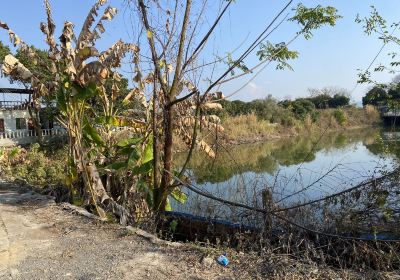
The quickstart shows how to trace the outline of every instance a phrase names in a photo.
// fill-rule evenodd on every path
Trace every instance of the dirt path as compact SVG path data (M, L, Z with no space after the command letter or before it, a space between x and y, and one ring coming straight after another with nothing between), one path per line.
M140 236L133 234L127 234L127 230L116 225L108 225L70 213L54 203L51 198L39 195L33 192L25 192L16 186L0 182L0 279L78 279L82 280L99 279L234 279L233 269L229 268L223 268L216 264L206 265L201 263L201 254L193 252L184 246L180 248L161 244L155 244Z
M114 224L107 224L72 213L64 209L63 205L58 205L49 197L43 196L18 186L0 181L0 280L69 279L83 280L106 279L172 279L176 280L185 279L199 280L204 279L344 279L400 279L400 273L358 272L321 267L313 263L295 261L283 256L273 255L261 258L256 254L236 254L230 251L231 261L228 267L219 266L213 259L221 253L214 249L195 250L192 245L185 245L154 240L153 236L140 235ZM207 250L211 257L203 258Z

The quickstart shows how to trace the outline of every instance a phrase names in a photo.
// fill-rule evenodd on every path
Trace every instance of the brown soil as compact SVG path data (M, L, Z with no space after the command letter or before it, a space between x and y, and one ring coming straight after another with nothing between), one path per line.
M285 256L273 256L260 258L257 254L244 254L239 252L227 251L231 262L226 268L216 264L215 258L222 253L222 249L196 247L194 244L184 244L161 241L155 237L140 230L105 223L73 213L61 205L57 205L52 198L41 195L18 186L0 181L0 279L79 279L83 280L96 279L247 279L385 279L394 276L377 273L367 274L319 267L312 263L295 261Z

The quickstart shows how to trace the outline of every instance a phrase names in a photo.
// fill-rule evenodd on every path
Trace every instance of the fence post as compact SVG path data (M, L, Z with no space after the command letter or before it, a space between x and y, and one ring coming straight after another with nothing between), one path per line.
M262 201L263 209L267 211L272 211L274 207L272 206L274 205L273 200L272 191L270 187L266 186L264 190L262 190ZM268 240L271 236L272 232L272 215L269 213L265 213L263 214L264 218L264 235Z

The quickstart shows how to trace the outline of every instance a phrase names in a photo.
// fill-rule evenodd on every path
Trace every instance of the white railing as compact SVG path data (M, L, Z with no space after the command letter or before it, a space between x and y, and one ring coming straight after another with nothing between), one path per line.
M132 127L126 126L111 126L110 130L114 132L119 131L128 130L132 130ZM94 128L95 128L99 131L104 126L96 124L95 123Z
M11 110L25 110L30 106L32 106L32 104L28 102L24 101L0 101L0 109Z
M388 117L399 117L400 115L400 111L396 110L392 110L388 111L384 113L383 112L383 116Z
M55 128L51 129L42 129L42 136L58 136L67 135L67 131L66 130L62 128L58 129L54 129Z
M120 131L132 129L130 127L126 126L115 126L110 130L115 131Z
M18 131L0 132L0 139L15 139L31 137L36 137L37 135L36 131L32 130L16 130ZM62 128L56 129L52 128L54 129L42 129L42 136L62 136L67 135L67 131L66 130Z

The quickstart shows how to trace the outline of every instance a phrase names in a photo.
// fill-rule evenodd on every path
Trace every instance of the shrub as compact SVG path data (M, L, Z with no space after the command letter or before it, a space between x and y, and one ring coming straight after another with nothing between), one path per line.
M296 122L294 118L292 116L286 115L281 118L281 125L285 127L291 127L295 126Z
M344 111L340 109L338 109L333 111L333 116L338 124L341 125L345 124L347 120L347 119L346 115Z
M55 152L50 156L40 149L39 144L32 144L28 150L17 148L11 149L4 153L2 161L0 164L5 176L26 180L30 184L41 186L50 185L59 185L64 183L65 177L65 160L64 155L67 153L62 153L58 154Z

